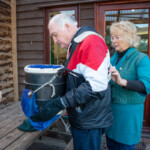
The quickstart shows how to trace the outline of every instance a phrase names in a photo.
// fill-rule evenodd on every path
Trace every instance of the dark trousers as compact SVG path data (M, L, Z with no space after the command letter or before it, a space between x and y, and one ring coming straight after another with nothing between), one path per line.
M74 150L100 150L101 148L101 138L103 129L91 129L83 130L72 127L71 126L71 130L73 138Z
M106 138L107 142L107 146L109 150L134 150L135 148L135 143L134 145L130 145L124 144L114 141L114 140L107 137Z

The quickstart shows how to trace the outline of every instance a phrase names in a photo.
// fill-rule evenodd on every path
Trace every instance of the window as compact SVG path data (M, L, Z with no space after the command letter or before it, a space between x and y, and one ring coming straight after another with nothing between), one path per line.
M111 45L110 32L109 34L110 25L114 22L120 21L124 20L125 21L127 20L132 22L136 25L137 29L137 33L140 37L141 38L141 42L139 47L138 50L145 53L148 53L148 35L149 17L149 9L130 9L128 10L119 10L109 11L105 11L105 21L106 23L105 34L106 32L105 37L106 43L108 46L111 52L113 53L113 49Z

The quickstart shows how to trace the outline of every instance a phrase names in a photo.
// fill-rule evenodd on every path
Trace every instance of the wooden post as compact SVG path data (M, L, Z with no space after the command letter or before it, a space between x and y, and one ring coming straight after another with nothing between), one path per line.
M17 40L16 36L17 38L16 33L17 35L16 28L16 0L11 0L11 19L12 35L12 55L13 71L13 77L14 93L14 101L19 101L18 82L18 74L17 59Z

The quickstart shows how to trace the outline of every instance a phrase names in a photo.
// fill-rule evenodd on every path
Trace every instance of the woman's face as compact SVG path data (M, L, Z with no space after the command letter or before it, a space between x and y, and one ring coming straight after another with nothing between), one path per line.
M114 29L111 33L111 38L112 44L114 47L116 51L121 52L129 48L131 46L126 42L125 42L124 38L124 34L122 30L118 29Z

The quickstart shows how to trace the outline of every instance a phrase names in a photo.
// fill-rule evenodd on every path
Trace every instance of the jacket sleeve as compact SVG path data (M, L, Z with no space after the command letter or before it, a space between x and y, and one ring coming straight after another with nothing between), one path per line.
M78 88L75 88L66 93L62 98L62 100L66 107L78 107L79 105L87 103L88 101L95 98L96 97L96 93L94 92L92 92L91 87L89 83L90 82L85 81L87 82L82 83Z
M62 98L63 103L68 107L76 107L82 104L84 104L91 100L96 99L99 97L102 100L105 95L105 93L108 87L108 68L110 63L109 52L107 47L104 41L98 37L94 36L87 38L89 39L84 40L80 46L80 50L78 54L75 58L76 59L80 59L76 61L78 62L76 65L73 70L74 71L83 75L85 81L81 83L78 87L75 87L66 93ZM72 83L70 82L70 84L74 84Z

